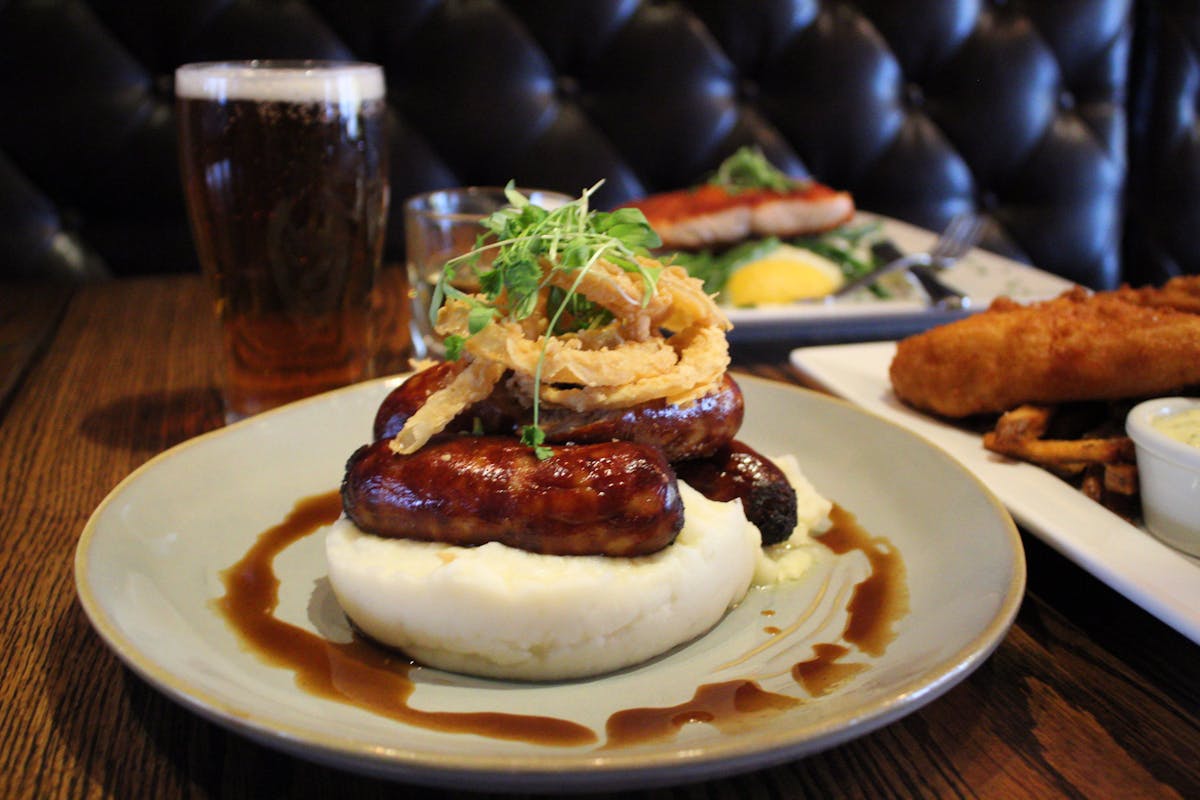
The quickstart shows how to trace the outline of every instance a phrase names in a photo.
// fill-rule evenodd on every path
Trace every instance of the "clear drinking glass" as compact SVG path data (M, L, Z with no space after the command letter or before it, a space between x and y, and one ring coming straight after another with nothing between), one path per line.
M382 256L388 198L384 76L380 66L360 63L289 61L251 61L184 65L175 72L181 169L192 228L201 265L215 292L225 351L224 401L227 422L312 394L370 377L373 344L370 303Z
M509 204L503 188L471 186L438 190L413 196L406 200L404 206L405 242L410 290L413 296L412 319L412 346L416 357L445 355L441 339L434 331L430 310L432 294L446 262L473 249L478 235L486 231L480 223L490 214ZM552 210L572 201L567 195L543 189L517 189L535 205ZM463 268L457 282L463 291L476 291L470 270ZM485 268L490 261L490 254L483 253L479 263Z

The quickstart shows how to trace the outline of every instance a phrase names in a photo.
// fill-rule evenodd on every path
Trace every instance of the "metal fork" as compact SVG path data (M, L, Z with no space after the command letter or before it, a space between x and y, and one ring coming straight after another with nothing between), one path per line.
M952 265L975 246L983 232L985 221L972 213L963 213L952 218L932 248L927 252L910 254L891 261L873 271L848 282L833 293L833 297L843 296L857 289L870 285L886 274L917 268L918 278L929 288L929 280L937 281L935 273ZM943 305L947 305L944 298L934 298L935 302L941 299Z

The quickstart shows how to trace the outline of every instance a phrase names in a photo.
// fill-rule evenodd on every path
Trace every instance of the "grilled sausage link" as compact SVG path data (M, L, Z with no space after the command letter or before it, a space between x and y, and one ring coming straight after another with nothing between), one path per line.
M374 440L390 439L399 433L410 416L420 409L432 394L449 385L467 365L467 360L443 362L413 374L386 396L377 411L373 426ZM445 427L448 432L470 432L477 427L484 433L508 433L516 429L520 420L528 414L501 382L490 397L462 411Z
M649 401L626 409L577 412L559 407L542 406L539 422L549 443L593 443L621 439L660 447L670 462L710 455L734 438L743 421L744 401L740 386L727 374L719 388L686 406L671 405L664 400ZM394 437L413 413L423 405L431 394L449 384L462 368L458 362L445 362L413 375L389 394L378 409L374 424L375 440ZM471 431L477 428L482 433L508 434L531 422L531 413L508 390L506 382L501 382L490 397L463 411L447 427L447 431Z
M433 440L412 455L394 455L385 439L360 448L349 460L342 488L343 510L360 529L380 536L426 540L468 546L495 541L532 552L562 555L634 556L652 553L672 543L683 524L683 508L674 473L659 449L626 441L557 447L550 458L539 460L530 448L510 437L448 436Z
M741 498L747 519L759 528L764 546L786 540L793 532L797 523L796 493L784 473L771 461L740 441L734 440L709 457L680 462L673 464L678 477L711 500L726 502L737 498Z
M673 462L710 455L733 440L741 426L744 414L744 401L740 386L726 373L719 388L684 407L661 400L650 401L625 409L589 412L574 412L560 408L543 408L540 424L549 442L600 442L620 439L656 446L663 451L668 461Z

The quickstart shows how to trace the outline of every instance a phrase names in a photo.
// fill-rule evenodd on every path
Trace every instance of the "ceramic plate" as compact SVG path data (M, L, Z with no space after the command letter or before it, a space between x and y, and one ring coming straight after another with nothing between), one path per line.
M1008 459L984 449L979 435L925 415L901 404L891 391L888 369L895 351L894 343L874 343L798 349L791 354L794 366L839 395L938 444L970 470L1000 497L1019 523L1085 569L1191 639L1200 643L1200 561L1165 546L1146 531L1091 501L1062 480L1033 465Z
M995 297L1002 294L1026 302L1054 297L1074 285L1063 278L978 248L941 274L943 281L967 294L971 311L949 311L929 308L919 290L906 297L884 300L858 296L820 303L794 303L786 305L725 309L735 327L730 333L731 343L786 339L795 344L811 344L900 338L987 307ZM878 220L882 223L882 235L892 240L903 253L927 252L937 238L935 233L886 217L861 212L854 224Z
M596 679L542 684L524 684L468 678L425 668L414 669L411 705L424 710L550 714L594 730L596 742L580 746L539 745L409 726L340 702L316 698L297 687L292 671L268 665L243 645L212 603L225 592L220 574L301 499L337 488L347 455L367 439L375 409L395 379L367 383L288 406L184 443L147 463L118 486L90 518L78 545L75 568L79 598L95 628L126 664L160 690L197 713L257 741L312 760L395 779L451 787L544 791L639 787L706 779L802 757L878 728L933 700L976 668L1000 642L1015 615L1024 589L1025 564L1016 528L998 501L975 479L936 447L843 401L781 384L744 378L747 418L742 438L769 454L794 453L818 490L852 513L871 535L888 539L906 564L910 611L896 622L895 638L880 656L851 651L847 659L867 667L827 692L810 695L789 671L818 645L842 635L836 624L848 598L840 590L823 594L820 579L755 590L705 635L647 663ZM606 720L629 708L667 708L688 702L701 686L727 681L755 681L765 691L794 697L792 708L738 719L735 726L688 722L673 736L629 746L606 747ZM310 536L284 550L275 563L281 589L276 617L318 634L341 612L327 592L321 537Z

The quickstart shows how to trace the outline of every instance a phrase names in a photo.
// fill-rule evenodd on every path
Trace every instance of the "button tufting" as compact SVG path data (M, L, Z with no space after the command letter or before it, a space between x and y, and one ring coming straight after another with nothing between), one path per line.
M904 91L904 96L905 102L908 107L916 109L921 108L925 105L926 100L923 88L918 84L913 82L906 84Z
M556 79L555 88L558 95L563 98L568 99L573 99L579 96L580 88L578 81L573 76L567 75L559 75Z
M182 210L171 121L174 65L185 59L245 53L368 58L386 63L397 129L391 154L397 195L458 183L523 179L572 192L605 176L596 205L613 206L651 190L675 188L704 178L697 170L733 141L767 141L823 182L853 191L868 208L919 218L929 209L978 200L982 209L999 205L983 188L1002 186L1004 205L1051 197L1051 213L1006 220L1014 241L1041 267L1098 285L1117 275L1122 194L1127 166L1109 155L1123 147L1128 80L1129 0L1042 4L1011 0L920 0L915 3L746 3L653 0L576 4L506 0L393 4L363 1L291 3L277 25L261 23L273 0L243 0L228 14L193 14L174 22L169 36L149 36L160 24L154 2L0 2L0 60L14 65L4 98L15 112L0 116L0 200L9 164L58 208L74 208L64 221L120 275L197 267ZM36 213L0 216L0 276L29 259L5 244L7 230L41 226L44 216ZM33 70L49 53L69 54L88 67L82 78L68 70ZM402 218L393 203L387 257L403 258ZM1087 108L1091 137L1058 122ZM119 177L137 188L120 192L107 184ZM453 70L428 70L432 63L454 64ZM796 15L797 4L821 11ZM380 14L384 6L415 8ZM73 13L83 5L97 14Z
M174 95L174 76L171 74L159 74L153 80L152 89L155 95L164 98L172 98Z

